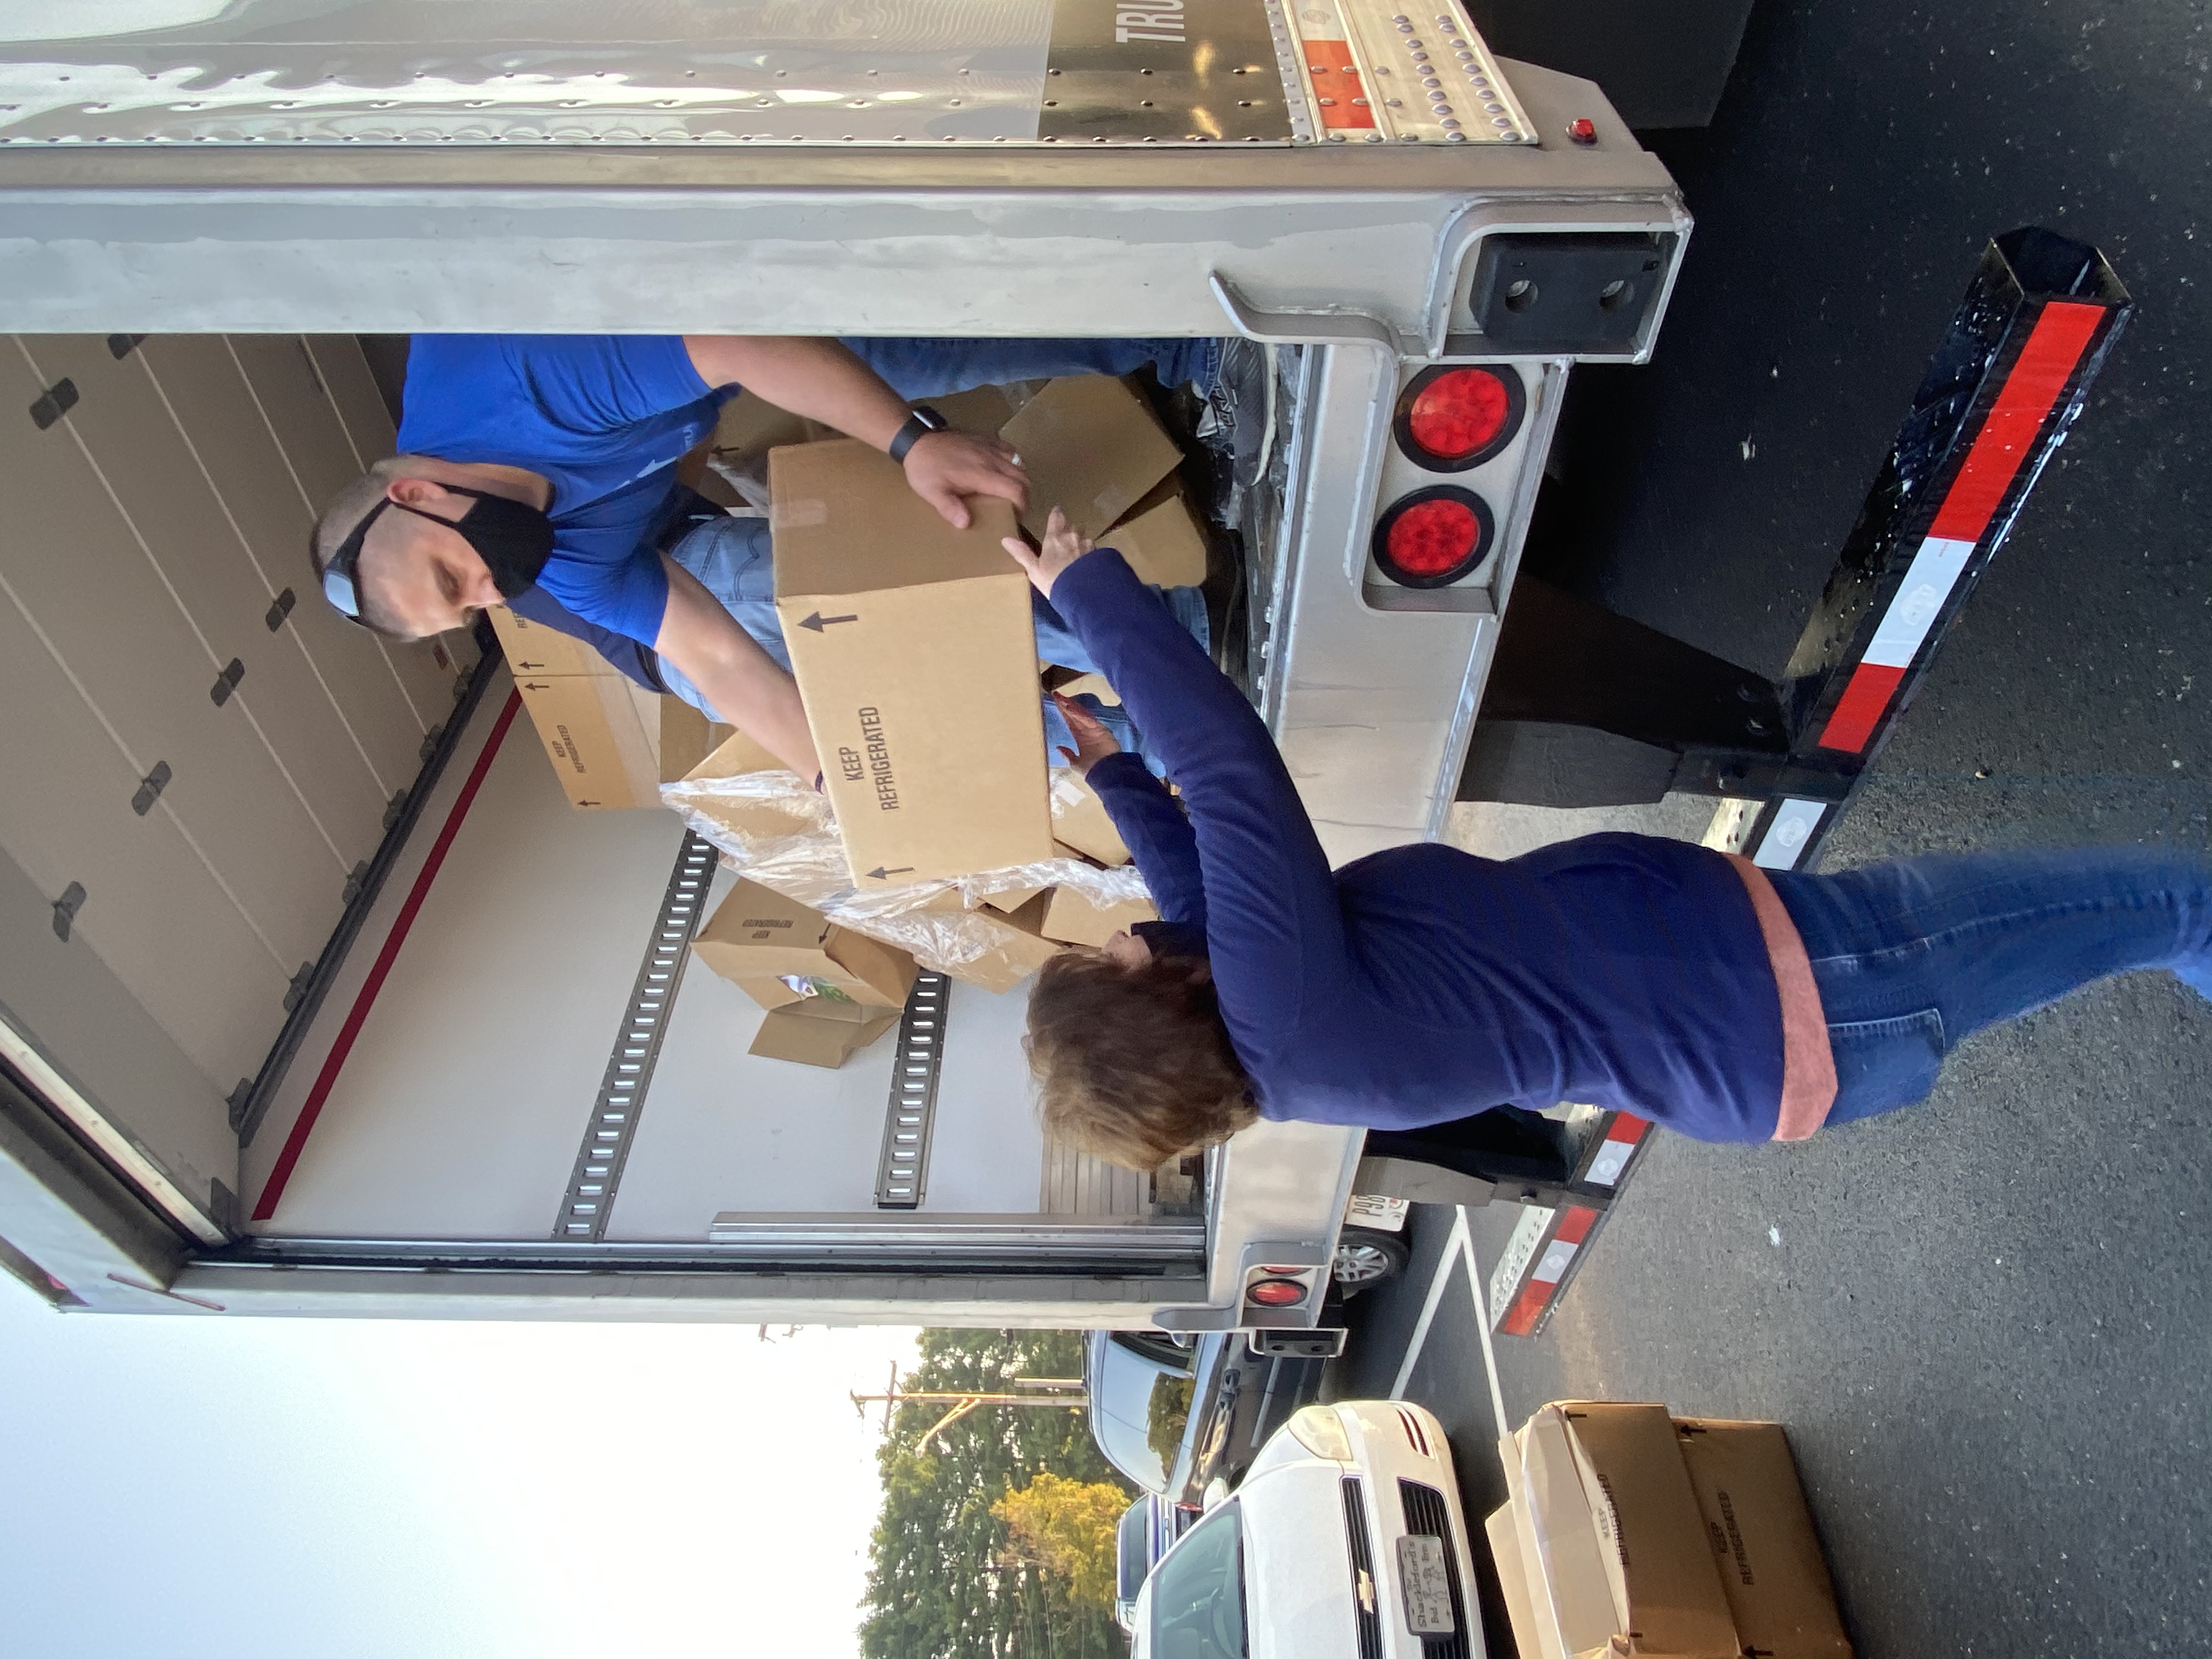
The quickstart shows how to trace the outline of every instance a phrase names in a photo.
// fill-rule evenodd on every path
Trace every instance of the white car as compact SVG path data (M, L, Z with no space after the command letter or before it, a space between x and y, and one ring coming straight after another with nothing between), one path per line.
M1474 1595L1475 1577L1449 1450L1440 1423L1423 1407L1398 1401L1355 1401L1304 1407L1261 1449L1237 1492L1217 1504L1158 1560L1133 1607L1133 1659L1481 1659L1486 1652Z

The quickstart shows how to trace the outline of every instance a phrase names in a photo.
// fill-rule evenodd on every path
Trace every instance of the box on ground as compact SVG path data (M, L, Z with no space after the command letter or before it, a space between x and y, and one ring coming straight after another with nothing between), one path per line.
M898 1012L879 1012L864 1024L816 1018L799 1011L779 1011L767 1013L748 1052L752 1054L830 1069L840 1068L852 1054L874 1043L899 1023Z
M836 1001L895 1012L903 1006L919 970L907 952L838 926L804 904L756 883L739 880L695 936L692 951L711 969L750 992L755 984L780 982L787 976L805 982L810 990L788 986L791 1003ZM781 1008L783 999L763 1006Z
M1052 843L1029 584L999 543L1013 527L1006 503L974 497L970 529L955 530L908 488L900 466L862 443L847 441L777 449L770 456L777 608L854 881L864 887L966 875L1050 858Z
M1102 946L1115 933L1142 922L1158 920L1158 910L1149 898L1139 897L1112 905L1101 905L1075 888L1063 886L1054 888L1039 930L1045 938L1074 945Z
M1662 1405L1569 1401L1549 1404L1500 1443L1510 1501L1486 1523L1517 1644L1528 1659L1727 1659L1752 1650L1779 1659L1850 1659L1784 1436L1778 1425L1675 1423Z
M1680 1419L1674 1425L1743 1651L1784 1659L1850 1659L1852 1650L1841 1622L1832 1583L1784 1426L1777 1423Z
M1058 505L1076 530L1097 540L1180 465L1182 453L1139 393L1121 380L1097 374L1053 380L1006 423L1000 435L1019 453L1030 481L1030 504L1021 520L1033 536L1042 536L1051 509Z

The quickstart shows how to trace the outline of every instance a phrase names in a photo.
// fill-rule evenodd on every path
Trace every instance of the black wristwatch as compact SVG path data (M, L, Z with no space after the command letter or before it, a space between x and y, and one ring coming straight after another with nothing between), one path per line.
M921 438L931 433L947 429L950 424L942 415L928 405L914 405L907 420L890 442L887 453L891 459L902 465L910 449Z

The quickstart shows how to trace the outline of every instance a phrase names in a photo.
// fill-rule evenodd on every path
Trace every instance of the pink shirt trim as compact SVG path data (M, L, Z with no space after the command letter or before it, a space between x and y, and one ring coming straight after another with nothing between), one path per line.
M1801 935L1765 872L1747 858L1727 854L1747 890L1765 939L1778 994L1783 1023L1784 1074L1775 1141L1796 1141L1808 1139L1825 1123L1838 1091L1838 1081L1821 1001Z

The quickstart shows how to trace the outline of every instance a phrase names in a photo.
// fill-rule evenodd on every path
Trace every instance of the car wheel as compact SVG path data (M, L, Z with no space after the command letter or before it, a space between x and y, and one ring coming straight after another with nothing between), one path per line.
M1346 1227L1341 1231L1332 1264L1333 1278L1342 1295L1349 1296L1397 1276L1405 1268L1409 1256L1406 1246L1395 1234L1362 1228Z

